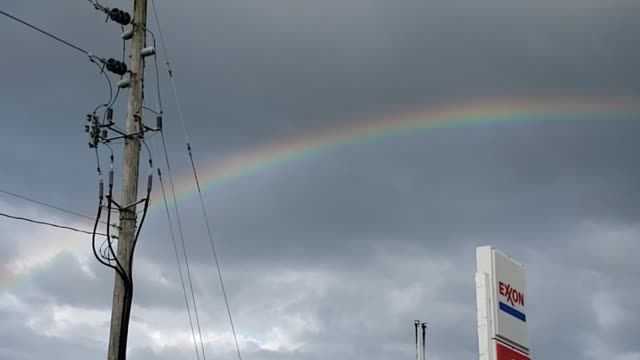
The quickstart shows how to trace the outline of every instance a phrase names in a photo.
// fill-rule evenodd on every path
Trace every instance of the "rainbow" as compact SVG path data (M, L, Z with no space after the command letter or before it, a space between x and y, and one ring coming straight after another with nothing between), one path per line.
M199 174L202 191L208 191L235 180L294 161L301 161L314 155L326 152L340 147L371 143L375 140L394 137L400 135L427 132L439 129L515 123L547 121L578 121L586 119L601 119L605 121L625 119L640 120L640 102L633 98L592 98L562 97L551 99L508 99L502 98L486 101L464 102L455 102L435 107L349 122L344 126L311 133L279 141L222 159L200 168ZM25 280L43 271L58 259L65 250L78 245L87 246L85 241L64 241L57 244L55 248L48 252L51 256L48 261L41 262L27 271L16 273L0 267L0 294L21 280ZM191 172L176 178L176 198L181 201L197 194L197 189ZM155 195L151 209L157 209L164 206L160 196Z
M358 121L347 122L345 126L307 134L276 142L231 156L200 169L198 175L203 192L240 178L293 161L299 161L315 155L346 146L369 143L381 139L419 132L426 132L440 129L512 123L592 119L612 120L626 118L640 119L640 101L632 98L561 98L557 99L497 99L486 101L448 104L417 111L407 112ZM181 201L198 193L192 174L187 174L176 179L176 198ZM152 208L164 206L159 195L155 200Z

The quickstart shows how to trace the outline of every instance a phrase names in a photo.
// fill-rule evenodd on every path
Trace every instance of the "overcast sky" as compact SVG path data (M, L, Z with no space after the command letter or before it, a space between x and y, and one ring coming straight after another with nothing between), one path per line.
M594 121L526 121L413 133L355 146L343 147L265 169L205 192L205 196L244 360L414 359L413 319L428 321L428 350L432 360L469 360L477 357L474 278L476 245L493 244L527 265L527 310L533 359L640 360L640 263L640 169L640 115L624 119L600 117ZM482 0L336 0L314 1L268 0L156 1L197 163L203 169L230 156L318 132L404 111L502 98L640 96L640 2L633 0ZM109 97L105 79L86 57L3 16L0 20L0 110L0 188L93 216L96 209L95 155L87 146L83 116ZM113 274L93 259L88 236L0 217L0 279L12 280L0 290L0 359L11 360L50 358L75 360L106 358ZM130 359L196 359L166 217L161 207L150 212L136 255L136 287L130 334ZM194 197L179 202L207 359L235 359L235 351L199 204ZM83 0L38 1L4 0L0 9L30 21L104 58L120 55L119 28ZM165 67L160 66L166 133L174 172L188 179L190 168ZM88 229L91 222L0 193L0 212ZM146 104L156 109L154 68L148 63ZM162 165L158 136L149 140L156 164ZM121 124L125 114L125 95L116 104L116 120ZM103 5L131 9L130 1L113 0ZM122 158L117 150L118 180ZM158 34L152 17L148 26Z

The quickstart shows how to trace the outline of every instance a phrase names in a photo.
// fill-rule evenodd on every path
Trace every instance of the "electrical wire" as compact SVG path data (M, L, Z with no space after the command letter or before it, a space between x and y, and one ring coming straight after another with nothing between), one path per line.
M194 314L196 321L202 354L203 360L206 360L206 356L195 295L189 262L184 237L179 210L177 204L175 193L175 189L165 140L163 130L158 129L162 139L163 149L173 197L173 202L182 248L191 298L193 302ZM196 338L194 326L189 305L189 301L183 275L175 237L164 186L160 169L158 169L158 174L160 181L166 211L169 223L174 250L180 278L191 330L197 359L201 359L198 349L198 342ZM160 86L159 65L158 67L157 56L154 56L154 66L156 78L156 105L159 110L157 111L150 109L143 104L141 108L157 115L163 116L163 109ZM145 27L142 28L152 36L153 47L157 49L157 45L155 36L153 32ZM156 131L149 139L157 134ZM148 151L150 150L145 142Z
M166 44L163 37L155 3L155 1L151 0L152 8L158 29L158 32L163 49L163 52L166 60L167 68L171 82L179 117L181 123L194 177L196 184L208 235L211 246L221 288L225 302L227 312L233 336L238 357L239 360L242 360L232 315L226 291L219 261L213 238L213 234L211 228L197 174L197 172L188 135L185 124L181 106L175 85L175 81L168 56Z
M120 93L121 88L118 86L116 92L116 94L112 101L110 101L105 110L105 114L107 110L113 106L117 100ZM123 43L122 48L122 63L124 63L126 59L126 40L123 39L122 42ZM121 25L121 29L124 33L124 26ZM120 79L124 78L120 75ZM103 115L103 119L107 116Z
M116 264L115 269L125 284L129 283L128 282L128 276L124 268L121 263L118 259L116 252L114 250L113 245L110 240L108 243L108 248L110 252L111 256L114 260ZM113 204L112 198L113 194L112 190L114 185L110 183L109 186L109 193L107 197L108 204L107 205L107 222L110 222L112 210L112 202ZM108 228L107 230L107 234L110 235Z
M76 212L69 210L41 201L37 200L5 190L0 188L0 192L17 198L37 204L57 210L63 212L79 217L89 220L95 220L95 218ZM117 228L117 225L109 224L101 220L100 223L111 226Z
M128 314L130 313L131 301L131 297L133 289L132 282L132 277L121 264L113 248L112 242L108 240L108 248L116 266L108 265L107 266L114 269L120 277L124 285L124 293L120 325L120 342L118 358L121 359L126 359L126 342L128 331ZM112 210L113 196L112 169L110 171L108 200L107 215L107 222L110 222L110 218ZM113 166L113 156L111 159L111 169ZM107 227L107 234L109 234L109 230ZM99 260L103 264L105 263Z
M157 61L157 56L153 56L154 62L154 67L156 78L156 85L157 97L156 99L159 110L159 112L154 112L157 114L163 114L163 109L160 91L160 82L159 69ZM133 26L140 26L142 29L150 34L152 38L153 48L157 50L156 38L154 33L146 27L138 25L134 23ZM147 110L151 110L148 107Z
M107 238L105 238L101 244L99 250L100 254L104 260L105 260L109 262L116 260L108 253L108 246L107 241L111 241Z
M220 264L214 242L212 230L210 224L209 217L208 217L205 204L198 178L196 168L191 151L190 145L188 145L189 154L193 173L196 184L207 231L209 237L209 241L211 246L215 264L217 269L218 276L226 307L237 351L239 360L242 360L238 343L234 324L227 295L221 270Z
M100 199L97 212L96 221L94 224L92 235L92 250L95 258L103 265L114 270L121 276L119 269L109 262L112 260L116 260L111 257L105 256L106 250L105 250L104 254L101 249L100 254L102 257L98 255L98 251L96 249L96 235L102 235L106 236L106 241L110 243L110 234L102 234L97 232L98 219L100 219L101 214L103 206L102 201Z
M159 112L158 112L145 106L142 106L142 109L149 111L157 115L161 115L163 113Z
M4 11L0 10L0 14L10 18L37 31L74 49L86 55L93 56L88 51L77 46L50 33L26 21L7 13ZM105 59L100 59L103 61Z
M36 220L29 218L18 216L7 214L0 211L0 216L16 220L24 221L36 224L54 227L56 228L63 229L85 234L92 235L93 233L89 231L78 229L74 227L56 224L54 223ZM97 233L95 234L106 236L106 233Z
M185 264L187 272L187 277L191 295L194 306L194 312L199 335L203 359L206 360L206 357L199 318L197 307L197 303L195 298L191 273L182 227L180 214L178 206L173 178L165 139L163 130L160 132L165 159L170 182L173 204L178 227L178 232L180 237Z
M168 222L170 233L175 255L181 284L185 302L186 309L188 314L189 321L193 339L196 355L198 360L200 359L197 341L195 333L194 326L188 299L187 294L182 267L180 263L179 254L173 226L166 196L166 193L162 176L160 169L158 168L157 170L161 187L165 210L167 215Z
M110 107L111 102L113 99L113 88L112 83L110 79L104 70L104 65L105 64L101 65L94 61L94 59L91 55L89 58L89 62L96 64L100 70L100 73L104 75L108 85L109 89L109 100L104 104L99 105L93 112L94 113L102 107L106 107L107 109L105 109L105 115L107 110ZM103 114L103 120L105 116ZM119 93L119 89L118 87L118 91Z
M96 9L107 13L108 11L108 9L100 4L99 3L97 0L88 0L94 7Z

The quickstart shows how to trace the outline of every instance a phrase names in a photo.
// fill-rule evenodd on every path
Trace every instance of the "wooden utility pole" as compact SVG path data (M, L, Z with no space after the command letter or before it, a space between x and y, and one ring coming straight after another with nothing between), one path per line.
M125 138L122 192L120 215L120 230L118 236L117 256L128 277L132 280L132 255L137 222L135 202L137 202L139 169L140 141L142 127L141 122L141 112L143 96L144 62L141 51L146 45L146 36L147 0L134 0L133 23L133 35L131 45L130 81L127 110L126 133L132 135ZM125 360L128 332L128 323L130 314L132 294L132 285L127 290L127 285L116 272L113 296L111 322L108 355L108 360Z

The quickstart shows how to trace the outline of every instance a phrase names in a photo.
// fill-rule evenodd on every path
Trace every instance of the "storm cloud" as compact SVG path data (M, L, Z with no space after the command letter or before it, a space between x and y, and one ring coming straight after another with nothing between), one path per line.
M408 133L361 144L339 147L275 165L206 190L204 197L211 219L243 358L251 360L381 359L414 357L413 319L429 322L428 347L432 359L462 360L477 357L474 280L476 245L493 244L527 265L528 310L533 358L640 360L638 292L640 241L640 172L637 167L639 117L601 116L595 119L536 119ZM501 0L396 1L368 0L337 1L235 0L176 2L156 0L194 152L200 170L234 155L313 133L363 123L408 111L426 111L443 103L464 105L488 99L640 96L637 67L640 2L579 0L520 2ZM84 116L109 97L107 83L97 68L82 55L4 17L0 21L2 39L0 102L4 118L0 130L0 188L93 216L96 210L97 166L83 130ZM43 357L77 359L106 357L113 274L93 259L89 236L0 218L0 280L11 279L0 292L0 358L12 360ZM134 306L131 323L129 357L139 359L195 358L191 331L163 204L156 202L145 224L136 257ZM197 197L185 197L179 205L207 357L236 359L231 331ZM32 2L5 0L3 10L30 21L102 57L121 56L120 29L84 1ZM164 51L157 49L168 146L175 176L188 180L190 168L165 67ZM0 193L0 211L89 230L90 222ZM145 105L155 109L155 73L148 63ZM148 140L156 165L164 169L158 135ZM116 120L121 124L125 115L124 92L116 103ZM130 1L114 0L103 4L130 10ZM121 150L115 145L118 180L121 175ZM160 35L151 15L149 29Z

